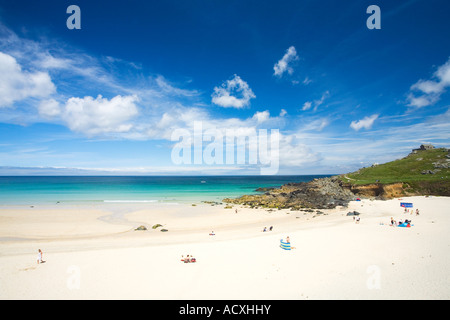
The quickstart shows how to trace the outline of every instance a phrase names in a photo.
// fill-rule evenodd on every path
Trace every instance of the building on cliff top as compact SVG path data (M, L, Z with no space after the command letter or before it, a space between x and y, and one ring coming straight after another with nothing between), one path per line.
M411 150L414 151L412 152L417 151L430 150L436 148L433 145L429 144L422 144L419 148Z

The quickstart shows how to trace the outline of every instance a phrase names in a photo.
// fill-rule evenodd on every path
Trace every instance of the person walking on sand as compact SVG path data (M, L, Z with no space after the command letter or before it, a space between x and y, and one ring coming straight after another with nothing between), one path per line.
M42 249L38 249L37 261L37 265L38 264L43 262L43 254L41 250Z

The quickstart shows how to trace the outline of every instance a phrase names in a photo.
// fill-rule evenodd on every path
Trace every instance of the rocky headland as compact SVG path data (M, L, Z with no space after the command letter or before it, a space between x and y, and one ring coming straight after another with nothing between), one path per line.
M449 176L450 150L445 148L436 149L429 145L423 145L418 149L414 149L407 157L384 164L375 164L368 168L364 168L352 173L313 180L309 182L291 183L275 188L262 188L256 189L260 194L245 195L234 199L227 198L222 201L226 203L244 205L256 208L261 207L265 208L284 209L289 208L293 210L310 209L330 209L339 206L347 206L349 202L358 198L368 198L385 200L405 196L431 195L450 196L450 181Z

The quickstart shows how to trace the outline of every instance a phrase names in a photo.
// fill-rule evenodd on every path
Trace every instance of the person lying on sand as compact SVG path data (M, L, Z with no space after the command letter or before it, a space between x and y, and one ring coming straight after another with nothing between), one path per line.
M183 255L181 261L183 261L185 263L194 263L196 262L196 258L195 258L191 255L187 255L186 258L183 259Z

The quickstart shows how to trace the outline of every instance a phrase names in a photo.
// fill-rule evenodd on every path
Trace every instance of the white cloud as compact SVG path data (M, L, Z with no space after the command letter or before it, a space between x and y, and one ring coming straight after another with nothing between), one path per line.
M441 83L446 86L450 86L450 57L449 60L443 65L438 68L435 74L435 76L439 79L440 83Z
M419 108L435 104L439 99L440 95L444 93L446 88L450 86L450 57L446 63L438 67L436 71L433 75L434 80L420 80L411 86L410 90L417 92L421 95L417 96L411 92L409 93L407 98L408 102L408 106L413 107Z
M138 114L138 109L135 103L139 100L136 96L125 96L123 97L119 95L109 100L100 95L95 99L89 96L82 98L69 98L65 105L62 117L72 131L79 132L90 136L102 134L128 132L134 125L128 121Z
M374 115L364 117L363 119L356 121L352 121L350 125L350 127L356 131L358 131L363 128L366 129L370 129L372 126L375 120L378 118L378 114L374 114Z
M182 89L175 87L166 80L162 75L158 75L155 80L158 86L164 93L172 95L183 96L189 97L198 96L200 93L196 90L190 90Z
M322 131L324 128L328 126L330 122L329 121L328 119L321 119L318 127L318 131Z
M51 99L47 100L42 100L39 104L38 108L39 114L45 118L52 118L60 115L61 113L61 109L59 103L54 99Z
M274 66L274 75L280 77L286 72L291 75L294 71L290 64L294 61L298 60L299 58L297 54L296 50L294 46L290 46L292 47L289 47L285 54Z
M35 71L37 72L24 71L21 66L17 63L16 59L10 55L0 52L0 107L12 106L15 102L30 98L40 98L49 96L56 91L56 89L48 73Z
M256 97L251 89L247 83L238 76L234 75L232 79L227 81L223 83L221 87L215 87L212 96L212 102L217 105L224 107L242 108L248 106L251 99Z
M312 106L312 102L308 101L306 102L305 102L302 108L303 111L309 110Z
M302 83L306 85L310 84L312 81L313 80L309 79L309 77L305 77L305 78Z
M301 167L307 164L311 164L320 160L320 155L312 151L306 144L302 143L300 139L294 134L289 135L285 135L280 133L279 138L279 156L280 166L285 167Z
M269 111L265 110L267 111L257 112L255 113L253 117L257 122L257 123L261 123L266 121L270 118L270 114Z
M324 103L325 99L329 97L329 92L328 90L322 94L321 98L313 101L308 101L303 104L302 111L305 111L310 109L314 106L313 112L314 111L316 111L320 105L321 105Z
M438 94L427 94L416 97L411 92L408 96L408 100L409 102L408 106L413 107L419 108L431 105L435 103L439 100L440 95Z
M411 87L412 90L417 90L421 91L426 94L441 93L444 89L444 85L442 84L444 83L427 80L419 80L417 83L412 86Z

